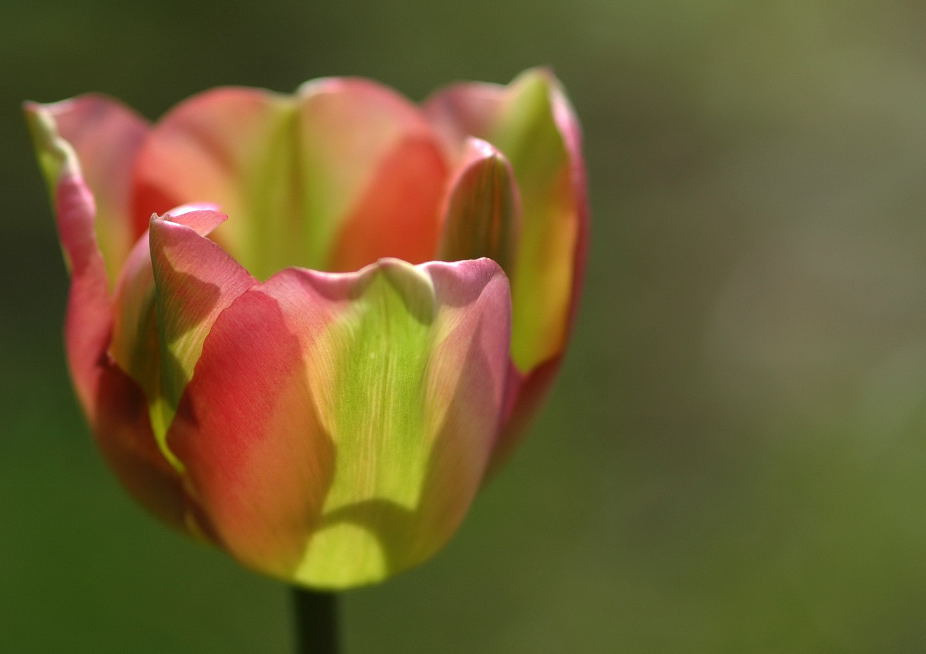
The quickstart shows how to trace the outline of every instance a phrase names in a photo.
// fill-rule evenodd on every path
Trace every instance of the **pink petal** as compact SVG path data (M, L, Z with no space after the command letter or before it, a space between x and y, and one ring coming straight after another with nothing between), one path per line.
M224 214L206 210L189 212L152 219L149 233L151 266L153 275L160 361L158 415L153 414L156 435L162 443L184 390L193 373L205 340L218 316L239 296L257 282L247 271L215 243L204 237L225 220Z
M289 329L278 302L261 290L249 290L235 300L217 320L205 342L193 379L189 384L168 437L170 448L184 464L190 483L209 516L223 545L244 564L283 578L291 576L303 554L308 537L318 519L333 470L333 447L318 422L308 384L302 343ZM307 329L317 320L317 314L306 313Z
M42 105L29 104L26 111L41 111L54 123L58 136L72 148L77 158L83 180L94 199L94 219L97 234L110 279L113 279L129 250L143 229L133 223L130 202L132 169L135 157L148 130L148 123L132 110L116 100L98 94L89 94L56 103Z
M97 388L101 371L101 362L108 346L111 323L111 305L104 259L97 241L95 221L97 211L93 194L88 187L78 155L73 146L62 136L58 118L64 116L82 115L88 102L96 107L98 99L78 99L51 105L27 104L25 109L39 158L52 196L60 241L72 276L65 322L65 341L71 375L84 410L92 422L96 418ZM69 124L73 132L74 120Z

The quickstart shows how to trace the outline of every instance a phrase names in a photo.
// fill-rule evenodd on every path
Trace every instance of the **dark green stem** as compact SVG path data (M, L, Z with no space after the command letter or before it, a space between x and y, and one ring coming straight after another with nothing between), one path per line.
M293 586L292 592L295 628L296 654L338 654L339 648L337 609L337 597L334 593L317 592Z

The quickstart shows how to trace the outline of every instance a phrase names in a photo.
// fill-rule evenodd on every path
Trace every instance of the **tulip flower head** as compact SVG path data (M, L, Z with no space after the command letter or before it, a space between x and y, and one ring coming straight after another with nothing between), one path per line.
M52 104L26 103L26 114L52 197L60 238L71 277L65 328L66 351L77 394L102 453L127 490L144 506L171 525L222 548L249 567L298 585L333 590L373 583L424 561L448 542L490 469L506 457L552 380L570 331L584 261L586 200L578 123L556 79L547 71L534 69L506 86L478 83L452 84L417 107L386 87L358 78L328 78L308 82L291 96L250 88L218 88L187 99L152 126L116 100L91 94Z

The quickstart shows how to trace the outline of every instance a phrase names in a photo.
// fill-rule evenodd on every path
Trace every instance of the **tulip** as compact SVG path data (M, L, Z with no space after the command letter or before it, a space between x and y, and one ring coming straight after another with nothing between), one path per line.
M214 543L251 568L298 585L336 590L376 582L426 560L450 539L490 470L507 456L552 380L568 339L584 262L586 202L578 123L558 83L549 71L533 69L506 86L470 82L449 86L418 106L374 82L349 77L309 81L292 96L239 87L213 89L183 102L153 126L114 99L92 94L52 104L26 103L26 114L56 211L58 231L71 278L65 325L66 350L74 385L99 447L125 488L157 517L202 540Z

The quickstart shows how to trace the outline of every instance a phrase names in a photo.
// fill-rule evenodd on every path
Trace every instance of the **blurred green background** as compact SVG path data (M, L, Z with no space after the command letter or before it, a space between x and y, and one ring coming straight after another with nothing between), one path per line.
M51 101L92 89L116 95L154 119L179 99L213 85L235 83L290 90L309 77L356 73L377 78L418 99L450 79L507 81L526 66L552 64L568 89L584 123L591 184L593 227L586 290L572 348L554 394L512 464L483 492L455 541L435 560L380 587L351 592L343 599L347 653L797 653L926 652L926 446L926 183L926 12L916 0L699 0L475 0L450 4L422 0L321 3L61 0L4 4L0 10L2 231L0 509L0 651L14 653L285 653L291 647L285 590L164 529L133 506L97 457L71 394L60 339L66 280L49 209L18 106L22 98Z

